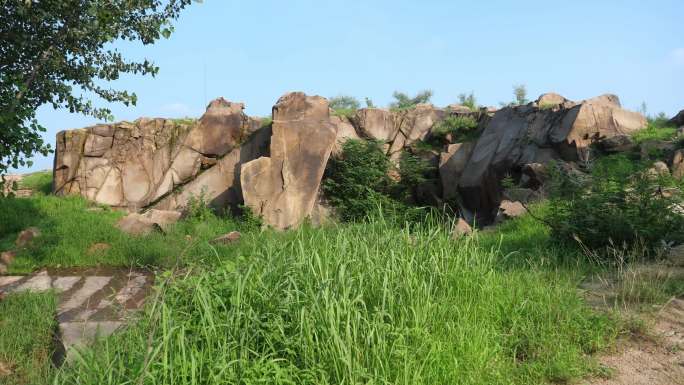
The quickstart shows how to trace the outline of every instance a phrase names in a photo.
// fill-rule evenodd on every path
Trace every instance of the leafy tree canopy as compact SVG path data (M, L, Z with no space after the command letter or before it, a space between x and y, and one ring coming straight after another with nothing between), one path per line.
M95 106L87 95L95 95L108 102L119 102L129 105L136 103L136 94L103 86L107 81L117 80L122 73L155 75L159 69L146 59L142 62L128 61L111 44L117 41L139 41L146 46L163 37L168 37L173 29L171 23L192 0L6 0L0 3L0 176L11 167L31 166L30 158L35 153L49 154L51 147L43 141L40 133L46 130L36 120L35 113L37 108L45 104L102 119L112 119L110 109Z
M396 102L391 103L390 107L394 109L407 109L412 108L421 103L428 103L434 93L430 90L425 90L420 92L413 97L411 97L407 94L402 92L396 91L392 94Z

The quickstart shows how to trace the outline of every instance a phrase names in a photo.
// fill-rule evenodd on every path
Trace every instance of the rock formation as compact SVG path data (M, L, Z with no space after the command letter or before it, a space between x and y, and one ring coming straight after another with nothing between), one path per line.
M288 94L280 98L273 109L273 133L271 138L270 157L263 157L241 165L241 182L245 204L269 224L279 229L286 229L298 225L312 213L325 167L337 137L336 127L330 122L329 107L326 99L318 96L309 96L299 92Z
M640 114L622 109L616 95L605 95L577 103L562 100L556 96L542 95L536 102L520 106L506 107L496 113L477 142L458 182L458 188L467 217L479 223L490 223L495 219L501 199L501 189L500 181L507 175L520 172L523 167L530 164L545 164L553 160L560 160L573 162L586 160L589 153L589 146L595 141L620 135L628 135L646 126L646 119ZM549 107L549 99L558 102ZM548 104L539 105L540 101Z
M178 200L164 199L176 189L191 181L201 173L202 169L220 161L228 154L245 162L245 157L234 153L234 149L261 126L260 120L248 117L242 111L244 105L229 102L221 98L210 103L205 114L195 124L167 119L139 119L134 122L124 122L107 125L99 125L79 130L63 131L58 134L54 167L54 190L59 195L80 194L95 202L134 211L147 206L162 199L165 208L179 204ZM249 153L259 157L258 145L251 141Z
M416 195L430 204L457 200L462 206L462 214L471 223L486 224L495 221L502 198L501 180L511 174L525 187L535 189L544 183L550 161L561 162L566 169L575 170L590 155L590 145L596 143L607 152L617 152L635 148L630 135L647 124L645 118L639 114L622 109L616 95L605 95L576 103L556 94L544 94L536 101L525 105L475 111L456 105L443 109L425 103L404 111L364 107L349 117L332 115L326 99L296 92L283 95L273 108L272 124L243 114L243 105L218 99L210 103L205 114L196 122L143 118L136 121L102 125L58 133L54 170L54 188L57 195L79 194L93 201L133 211L148 210L183 210L192 198L200 198L217 208L246 204L269 225L282 230L296 226L308 217L314 220L327 210L320 206L319 188L329 156L340 153L344 141L351 139L380 140L387 155L397 164L402 151L412 151L439 168L439 181L419 187ZM451 135L439 136L432 129L448 116L469 116L477 121L479 138L459 143ZM433 143L430 151L416 151L420 141ZM675 163L681 169L682 157L679 153Z

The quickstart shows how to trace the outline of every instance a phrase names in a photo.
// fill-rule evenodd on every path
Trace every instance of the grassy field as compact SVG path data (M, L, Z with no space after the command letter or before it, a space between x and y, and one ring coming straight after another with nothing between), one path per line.
M0 301L0 383L6 385L42 384L47 383L53 372L50 361L52 352L52 345L53 331L56 326L55 313L57 305L56 296L50 293L35 294L31 293L11 295Z
M64 267L87 266L168 266L174 263L177 258L184 249L187 255L198 258L213 255L215 249L209 246L206 241L239 227L235 222L228 220L221 220L212 215L201 221L183 221L169 231L167 235L157 233L144 237L129 236L113 226L125 214L105 208L92 207L81 197L61 197L39 195L28 199L0 199L0 210L3 214L0 218L0 250L12 250L18 232L31 226L38 227L42 233L29 248L20 251L15 261L10 267L10 273L28 273L40 267L53 266ZM90 250L91 246L97 243L107 243L112 247L107 250Z
M38 226L43 234L30 249L22 251L11 270L24 273L40 266L150 265L169 270L158 278L157 292L137 324L93 346L60 370L50 369L41 358L49 345L43 336L50 323L24 322L29 346L39 345L37 359L23 358L13 365L22 373L45 372L44 381L17 376L19 384L94 384L267 383L280 384L530 384L566 382L602 372L592 355L610 346L626 327L614 312L597 312L588 306L577 286L588 276L607 268L588 261L579 248L555 244L546 227L529 216L506 222L493 231L482 231L471 237L452 240L448 225L431 217L419 225L402 226L376 218L367 223L339 224L317 229L307 226L286 233L263 229L206 213L185 219L164 233L132 238L112 226L122 214L110 210L94 211L83 199L41 196L25 199L0 199L0 209L9 214L0 219L0 246L10 245L19 230L29 226ZM13 321L48 319L54 310L54 297L11 297L0 305ZM629 300L661 299L683 287L670 284L659 287L640 280L624 290L636 296ZM210 245L209 239L237 228L244 234L235 245ZM90 244L107 241L113 247L104 254L88 254ZM0 347L18 343L17 335L0 333ZM21 310L31 306L40 314Z

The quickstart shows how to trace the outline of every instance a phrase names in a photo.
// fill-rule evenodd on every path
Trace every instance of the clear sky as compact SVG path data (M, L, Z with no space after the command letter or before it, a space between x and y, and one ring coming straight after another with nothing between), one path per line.
M394 90L412 93L425 89L434 90L433 104L444 105L455 102L459 93L473 91L481 105L492 105L511 100L513 84L526 84L531 100L543 92L554 91L576 101L608 92L618 94L625 108L636 109L645 101L649 113L664 112L671 116L684 107L684 0L638 1L627 0L519 1L440 1L436 0L344 1L309 0L261 1L204 0L202 4L193 4L178 20L174 35L151 46L117 44L118 48L129 58L150 58L161 68L157 78L125 77L111 85L136 92L139 100L137 107L111 106L117 120L132 120L138 117L198 117L209 100L220 96L245 103L249 115L268 115L277 98L288 91L302 91L327 97L342 94L371 98L377 106L389 103ZM45 137L54 145L55 134L60 130L83 127L95 123L93 119L46 107L39 109L38 120L49 129ZM35 157L32 170L52 168L52 159Z

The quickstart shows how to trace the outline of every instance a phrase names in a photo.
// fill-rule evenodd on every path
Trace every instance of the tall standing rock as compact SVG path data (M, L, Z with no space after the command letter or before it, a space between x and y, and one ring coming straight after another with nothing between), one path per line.
M267 224L279 229L287 229L298 225L312 213L325 167L336 139L336 128L330 121L329 109L327 100L318 96L308 96L298 91L282 96L273 108L273 123L270 150L270 157L262 157L241 166L241 185L245 203L255 214L260 215Z

